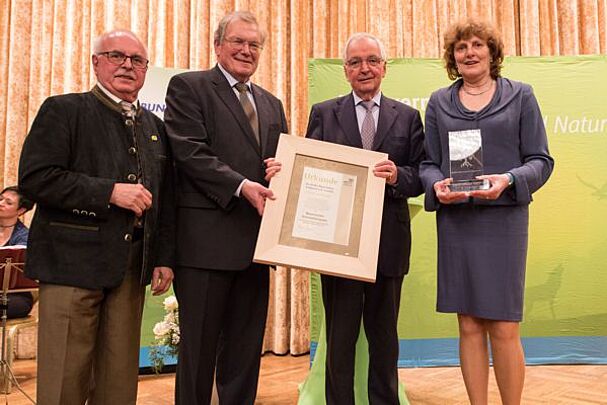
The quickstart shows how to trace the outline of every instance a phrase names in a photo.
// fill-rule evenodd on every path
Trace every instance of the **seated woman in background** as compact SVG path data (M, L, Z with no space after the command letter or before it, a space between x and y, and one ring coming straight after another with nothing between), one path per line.
M29 230L18 218L32 208L34 203L21 195L16 186L9 186L0 192L0 246L27 245L28 235ZM29 292L10 293L7 315L8 319L23 317L27 316L33 307L33 295Z

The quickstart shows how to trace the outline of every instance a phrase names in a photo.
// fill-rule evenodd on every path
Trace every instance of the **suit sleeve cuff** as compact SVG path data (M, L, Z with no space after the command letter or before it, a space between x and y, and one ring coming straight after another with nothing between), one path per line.
M249 180L245 178L242 181L239 185L237 189L235 191L233 196L240 197L241 191L244 184Z

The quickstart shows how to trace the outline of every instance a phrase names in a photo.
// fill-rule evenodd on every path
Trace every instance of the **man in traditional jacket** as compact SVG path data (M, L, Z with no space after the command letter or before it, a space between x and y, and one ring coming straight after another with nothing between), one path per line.
M135 404L137 393L139 341L145 287L151 280L153 293L161 294L169 288L173 275L174 245L172 187L170 154L162 121L141 107L137 97L145 78L148 64L146 48L133 33L126 31L111 31L95 39L92 61L98 84L89 92L49 97L41 107L23 146L19 170L19 187L25 195L37 203L37 209L31 225L25 274L40 281L38 372L37 397L39 405L82 404Z

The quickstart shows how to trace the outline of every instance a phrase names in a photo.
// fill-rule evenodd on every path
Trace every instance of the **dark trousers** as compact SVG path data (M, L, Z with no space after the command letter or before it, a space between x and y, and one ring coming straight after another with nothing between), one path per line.
M403 277L387 277L378 273L376 283L369 283L330 276L322 276L322 291L326 322L327 346L325 393L327 404L337 404L341 405L354 404L354 378L355 348L359 333L362 316L365 332L369 345L369 361L368 394L370 404L398 404L398 377L397 372L398 348L397 323Z
M16 293L10 293L7 295L8 299L7 314L8 319L27 317L33 307L34 302L32 292L18 292Z
M181 337L176 382L176 405L205 405L210 403L214 378L215 375L220 404L239 405L253 404L256 396L262 345L268 306L269 280L268 266L253 264L243 271L223 271L184 267L178 267L175 274L174 287L179 304L180 328Z

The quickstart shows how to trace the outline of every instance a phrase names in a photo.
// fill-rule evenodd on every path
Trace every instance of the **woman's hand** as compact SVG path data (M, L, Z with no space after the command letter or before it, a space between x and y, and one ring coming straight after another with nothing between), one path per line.
M435 182L433 187L436 195L440 203L445 204L449 204L467 199L469 196L469 192L451 192L448 186L452 183L452 178L448 178L443 180Z
M491 175L487 175L477 176L477 179L482 180L488 180L490 185L489 189L485 190L474 190L469 193L471 197L482 199L490 200L494 200L498 199L504 190L509 186L509 182L510 178L507 174L493 174Z

